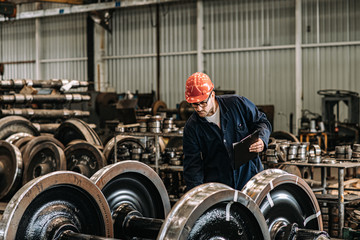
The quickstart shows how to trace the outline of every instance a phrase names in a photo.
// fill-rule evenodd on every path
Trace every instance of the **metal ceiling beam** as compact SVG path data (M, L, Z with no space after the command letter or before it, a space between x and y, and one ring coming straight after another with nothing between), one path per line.
M301 116L301 111L303 108L303 85L302 70L303 72L302 65L302 50L301 46L302 42L302 17L302 0L296 0L295 3L295 119L300 119L302 115ZM300 128L298 121L295 121L295 133L297 133L299 128Z
M83 13L94 11L108 10L111 9L127 7L132 7L148 5L155 4L173 2L179 2L180 0L134 0L130 1L119 1L99 3L90 4L82 5L74 5L67 7L39 10L26 12L22 12L17 14L16 18L11 20L19 20L36 18L40 18L54 16L64 15L68 14ZM4 21L9 19L0 16L0 21Z
M87 3L82 0L11 0L11 2L17 4L17 5L20 4L36 3L43 2L51 2L56 3L73 4L85 4Z

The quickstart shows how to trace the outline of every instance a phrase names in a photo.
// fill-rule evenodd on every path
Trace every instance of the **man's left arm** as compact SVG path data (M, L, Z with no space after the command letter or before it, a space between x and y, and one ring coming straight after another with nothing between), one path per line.
M255 106L256 105L246 98L244 98L244 100L247 110L247 114L249 129L250 132L252 132L258 129L259 129L259 137L258 141L251 145L249 149L252 152L261 152L268 148L268 143L269 139L272 129L272 127L265 114L265 113L262 112Z

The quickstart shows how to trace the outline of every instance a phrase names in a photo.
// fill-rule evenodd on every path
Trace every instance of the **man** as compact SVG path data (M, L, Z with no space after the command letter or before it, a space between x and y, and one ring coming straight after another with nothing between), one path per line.
M249 151L259 153L267 148L268 141L272 128L264 113L260 112L252 102L246 98L236 95L229 95L215 96L214 86L208 75L200 72L196 72L189 77L186 82L185 98L187 102L191 104L195 111L189 118L185 125L183 137L184 167L184 178L188 190L203 183L210 182L220 182L236 189L241 190L248 180L263 169L259 156L240 166L239 170L234 168L233 149L232 145L258 129L260 130L259 139L249 147Z

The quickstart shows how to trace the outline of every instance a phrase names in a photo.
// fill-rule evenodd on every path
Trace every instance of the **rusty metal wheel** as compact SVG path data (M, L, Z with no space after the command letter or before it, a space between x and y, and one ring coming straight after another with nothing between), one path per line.
M181 120L187 120L191 115L194 111L194 110L191 105L192 104L190 104L184 100L185 101L182 101L179 105L178 115L179 114Z
M47 142L51 142L55 144L59 147L64 150L65 148L63 144L58 140L52 136L46 135L41 135L43 136L39 136L31 138L26 144L22 150L22 152L24 160L25 165L28 164L29 157L34 148L38 145L40 145Z
M27 162L24 166L23 179L23 186L28 182L33 179L55 171L66 170L66 159L65 154L63 149L53 142L47 141L34 145L32 149L27 158Z
M294 165L289 165L283 164L278 167L278 168L288 173L298 176L298 177L302 177L301 172L299 167Z
M68 143L69 143L74 140L84 140L90 143L91 144L96 145L102 147L103 145L100 138L99 137L93 129L85 122L79 119L69 119L65 121L57 128L55 132L54 137L64 144L65 147Z
M106 166L106 161L104 156L100 149L96 146L82 140L80 140L71 142L65 150L66 162L67 168L68 170L80 173L88 177L90 177L97 171L105 166Z
M315 196L313 192L306 182L302 178L278 169L269 169L261 172L256 175L246 184L242 190L242 192L249 196L259 205L260 209L266 220L268 225L270 234L273 239L281 233L282 227L296 223L299 228L306 229L318 230L322 231L322 218L319 206Z
M25 137L32 137L34 136L28 133L18 132L20 133L16 133L12 135L5 139L8 142L14 144L19 140Z
M166 103L160 100L158 100L154 102L151 107L152 111L152 114L153 116L158 115L156 114L162 110L166 110L167 108L167 107Z
M270 239L266 222L257 205L250 197L223 184L217 183L207 183L194 188L184 195L173 207L171 211L166 218L157 239L165 240L186 239L192 240L199 239Z
M27 143L35 137L33 136L26 136L28 137L24 137L14 142L14 145L18 147L21 153L23 153L23 152L25 148Z
M23 167L22 157L19 149L14 145L3 140L0 140L0 199L6 199L12 196L18 189L20 187Z
M0 119L0 139L4 140L14 134L22 132L23 133L27 133L34 136L38 136L40 134L39 132L31 122L27 119L23 117L19 116L8 116Z
M78 173L67 171L58 171L42 176L31 181L25 185L15 194L6 207L0 223L0 239L25 239L29 240L48 239L59 239L60 235L67 231L98 236L113 237L113 227L110 210L105 198L101 192L90 179Z

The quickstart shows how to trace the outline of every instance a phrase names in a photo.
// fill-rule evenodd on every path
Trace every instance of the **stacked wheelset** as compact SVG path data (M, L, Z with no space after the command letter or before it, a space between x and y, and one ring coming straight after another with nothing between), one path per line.
M219 183L210 183L199 186L186 193L171 209L166 189L158 175L148 165L135 161L124 161L101 168L90 179L78 173L69 171L58 171L33 179L21 188L8 203L3 213L0 225L0 239L130 239L134 238L155 239L296 239L290 236L303 236L312 237L302 239L328 239L326 233L322 232L322 221L318 205L311 191L303 180L280 170L266 170L255 176L241 192ZM284 211L280 211L282 202L287 205ZM286 214L291 210L293 214Z
M58 126L54 134L41 134L34 125L28 120L22 117L14 116L0 119L0 200L8 200L20 187L36 177L42 176L51 172L62 170L69 170L78 172L88 177L90 177L97 171L106 165L106 160L102 152L103 148L102 143L96 133L84 121L77 119L69 119Z

